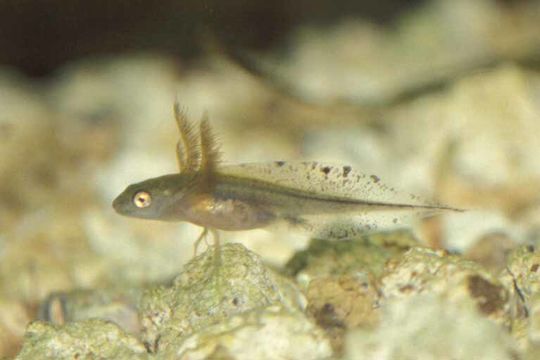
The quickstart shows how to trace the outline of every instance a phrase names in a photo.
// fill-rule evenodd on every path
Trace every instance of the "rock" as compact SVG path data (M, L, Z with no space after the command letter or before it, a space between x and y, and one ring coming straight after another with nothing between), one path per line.
M101 320L94 319L70 323L64 326L57 326L41 321L37 321L29 325L24 339L23 348L15 360L36 360L107 359L127 360L132 359L147 359L146 348L134 337L125 333L115 324Z
M157 359L199 360L206 359L223 359L246 360L256 359L275 360L284 359L297 360L310 359L314 360L331 358L332 354L331 346L323 331L319 328L302 313L297 311L292 311L277 305L237 315L203 329L179 341L177 347L170 347L164 351L159 351Z
M110 288L106 289L84 290L79 289L69 292L59 292L51 294L44 303L41 304L39 314L40 320L48 321L55 325L63 325L70 322L97 318L115 323L125 332L137 335L140 330L140 323L138 317L138 305L143 289L137 288Z
M343 348L343 342L346 331L359 327L370 327L376 325L379 319L379 296L374 279L368 279L364 274L334 276L315 278L310 282L307 292L308 304L307 311L315 320L320 327L325 330L331 342L335 355L341 355Z
M286 269L289 274L296 276L297 280L306 291L308 302L307 312L315 319L318 325L326 331L336 355L342 354L345 332L356 327L365 327L374 326L379 319L378 306L379 301L378 278L383 272L386 262L391 258L398 255L419 244L415 237L408 231L399 230L394 232L374 233L350 240L332 241L313 239L308 249L297 253L288 263Z
M350 274L354 272L368 272L376 276L382 273L385 262L392 256L405 251L414 246L420 245L417 240L409 231L395 231L391 232L375 233L350 240L336 241L329 241L321 239L314 239L306 250L296 253L286 266L287 273L296 277L300 283L306 285L311 279L329 275Z
M478 311L500 323L507 323L509 319L509 293L499 280L479 265L455 255L450 255L444 251L424 248L412 248L401 256L389 261L380 280L380 289L382 296L386 301L394 299L401 299L422 294L435 294L455 304L461 304L466 307L475 304Z
M13 357L19 351L26 326L31 320L31 315L28 308L19 302L11 300L0 299L0 356L8 356Z
M510 237L504 233L495 232L491 233L487 233L471 246L464 254L464 258L477 262L496 275L505 268L507 258L511 251L518 244Z
M424 360L513 360L517 358L518 354L515 344L505 331L494 323L480 314L472 303L468 306L462 306L432 294L411 296L405 299L395 299L384 306L381 324L378 328L372 331L366 330L359 330L351 331L347 337L347 343L345 359L350 360L376 359L381 360L405 359Z
M528 245L519 247L512 251L508 258L507 265L501 276L503 282L510 291L513 306L512 310L513 318L512 335L519 340L523 348L538 347L540 344L540 253L535 246Z
M259 257L239 244L225 244L220 249L220 264L216 262L214 249L210 249L195 258L186 265L171 287L160 287L147 291L143 296L140 307L140 316L142 324L142 338L153 352L174 351L180 340L216 323L225 321L232 316L272 305L280 305L287 309L296 310L304 308L304 297L292 282L266 268Z

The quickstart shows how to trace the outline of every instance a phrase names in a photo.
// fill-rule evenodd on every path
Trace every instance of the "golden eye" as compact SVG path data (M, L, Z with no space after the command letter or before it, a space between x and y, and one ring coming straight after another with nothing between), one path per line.
M139 191L134 195L133 199L133 203L139 208L143 208L148 207L151 203L152 201L151 196L148 192L144 191Z

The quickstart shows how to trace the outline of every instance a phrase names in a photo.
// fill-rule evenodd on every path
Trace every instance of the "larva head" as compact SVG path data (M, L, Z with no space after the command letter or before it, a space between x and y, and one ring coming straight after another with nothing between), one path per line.
M173 221L176 220L182 220L181 201L185 194L190 190L193 183L193 176L190 174L172 174L146 180L135 184L130 185L119 195L114 200L112 205L116 212L122 215L126 216L149 219Z

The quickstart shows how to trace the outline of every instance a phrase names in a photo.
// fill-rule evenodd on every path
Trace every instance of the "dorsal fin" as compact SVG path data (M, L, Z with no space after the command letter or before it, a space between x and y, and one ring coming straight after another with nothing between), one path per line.
M314 195L345 199L375 204L383 204L396 205L405 208L412 207L437 210L461 211L456 209L425 200L413 194L397 190L390 186L385 184L375 175L369 175L355 171L351 166L317 162L303 161L295 161L289 162L279 161L268 163L249 163L220 167L219 172L226 175L234 176L272 183L282 187L310 193Z
M193 126L189 121L185 111L180 106L179 102L175 100L174 107L174 112L176 121L180 134L180 138L177 143L176 150L179 169L180 172L194 172L198 170L201 159L201 151L197 137L197 134Z

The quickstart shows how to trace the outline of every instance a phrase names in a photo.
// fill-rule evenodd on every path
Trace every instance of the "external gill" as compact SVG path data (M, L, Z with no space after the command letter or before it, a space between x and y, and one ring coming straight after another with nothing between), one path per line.
M197 139L197 134L193 126L188 120L186 113L180 106L177 100L174 105L174 113L180 136L180 138L177 143L176 151L179 169L180 172L194 172L198 170L201 156L198 138Z
M207 113L204 113L199 127L199 133L197 133L194 127L189 121L185 111L181 109L178 101L175 101L174 108L174 112L180 136L176 149L178 163L180 172L191 172L198 173L200 177L201 191L210 191L214 184L214 176L219 160L220 155L219 146L216 140L210 125ZM205 240L209 233L213 236L215 252L216 269L218 269L221 261L219 235L215 229L204 227L202 232L194 245L194 252L197 253L198 247L203 239Z

